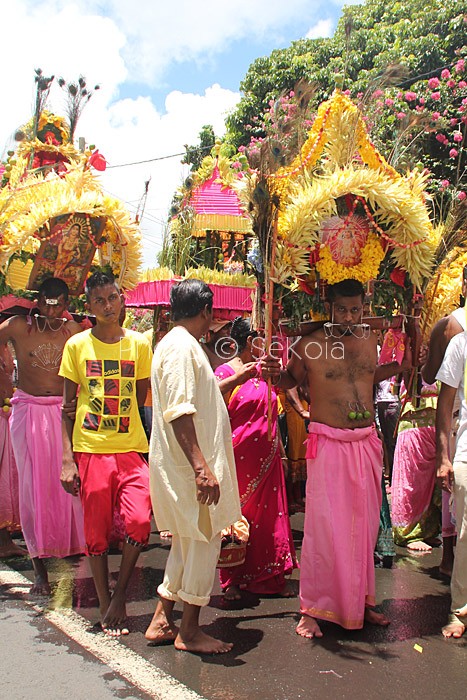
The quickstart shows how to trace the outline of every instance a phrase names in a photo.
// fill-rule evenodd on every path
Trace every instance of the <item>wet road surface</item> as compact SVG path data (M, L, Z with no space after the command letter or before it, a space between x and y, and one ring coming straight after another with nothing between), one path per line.
M436 570L442 556L439 548L428 554L410 554L400 547L392 569L376 569L377 599L382 611L393 621L386 629L367 626L362 630L350 632L330 623L322 623L323 638L317 641L301 639L294 632L298 618L298 599L264 598L247 594L241 602L224 603L217 581L210 606L201 612L201 621L208 633L235 644L232 652L219 656L200 656L175 651L172 645L151 648L143 637L154 611L156 587L161 581L171 540L162 540L153 532L148 550L142 554L130 585L128 610L131 634L120 641L108 640L92 631L92 624L98 619L97 602L87 561L84 557L73 563L56 562L51 574L55 592L48 607L57 610L42 622L49 631L73 600L76 622L84 631L76 639L91 640L97 651L105 650L100 662L107 663L107 655L126 650L128 658L113 665L128 679L125 668L133 668L134 695L114 693L114 697L201 697L210 700L244 700L248 697L263 700L283 700L318 697L322 700L355 698L384 700L401 698L415 700L448 697L452 700L465 700L467 690L467 636L459 640L445 640L440 632L449 612L449 584ZM30 561L9 559L7 565L32 580ZM303 514L295 514L291 519L298 551L302 535ZM10 602L19 596L18 590L7 584L1 587L3 599ZM138 679L152 669L161 673L161 679L138 685ZM120 558L117 553L109 558L112 571L117 571ZM165 679L176 679L172 689L165 690ZM12 694L10 687L9 700L16 700L24 696ZM65 631L56 632L62 645ZM292 576L298 588L298 571Z

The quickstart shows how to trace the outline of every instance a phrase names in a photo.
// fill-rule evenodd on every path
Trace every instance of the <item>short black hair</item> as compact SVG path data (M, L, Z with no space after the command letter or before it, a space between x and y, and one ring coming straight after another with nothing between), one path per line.
M62 295L65 301L67 301L69 297L69 290L68 286L65 281L59 278L52 277L48 277L41 283L38 289L38 296L41 297L42 296L48 298L57 298Z
M212 310L213 302L213 293L207 284L200 280L194 278L190 278L179 281L171 287L170 297L171 313L173 321L178 321L185 318L195 318L207 306L209 310Z
M239 316L234 319L230 333L230 337L234 340L237 346L238 352L242 352L246 346L248 337L257 337L258 335L257 331L251 329L251 319Z
M86 280L85 289L85 293L87 301L89 301L91 296L92 291L97 288L102 287L109 285L113 285L120 291L117 283L114 276L111 272L96 271Z
M353 279L347 279L327 287L327 300L332 304L338 296L343 297L353 297L360 296L363 302L365 295L363 284L357 280Z

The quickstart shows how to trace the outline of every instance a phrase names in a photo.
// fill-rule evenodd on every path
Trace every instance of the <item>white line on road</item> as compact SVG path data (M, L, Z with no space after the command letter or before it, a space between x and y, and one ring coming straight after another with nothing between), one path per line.
M116 639L90 634L89 629L89 622L72 610L45 610L26 598L25 586L29 590L32 582L16 571L2 567L0 571L0 585L8 586L8 592L21 598L26 603L37 611L43 613L43 617L96 658L121 676L137 688L156 700L206 700L168 674L152 665L132 650L123 645Z

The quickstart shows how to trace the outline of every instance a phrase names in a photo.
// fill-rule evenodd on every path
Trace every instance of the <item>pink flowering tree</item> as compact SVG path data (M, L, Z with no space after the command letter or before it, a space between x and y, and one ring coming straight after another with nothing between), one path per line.
M439 206L437 214L441 217L447 211L449 202L455 200L464 200L467 196L467 60L460 55L451 65L441 68L437 74L416 82L408 90L401 87L375 91L369 104L364 106L368 115L368 125L376 145L399 171L419 165L429 170L431 174L430 190Z

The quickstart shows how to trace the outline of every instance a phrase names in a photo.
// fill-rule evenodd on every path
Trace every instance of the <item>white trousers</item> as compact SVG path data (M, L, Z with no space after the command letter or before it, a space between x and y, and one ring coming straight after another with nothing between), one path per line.
M463 616L461 620L463 624L467 624L467 620L465 616L467 615L467 462L454 462L453 466L454 472L454 484L453 488L456 518L457 540L454 563L451 581L451 594L452 598L451 609L454 615L459 614Z
M163 598L177 602L181 601L196 606L205 606L209 603L214 581L221 544L221 532L210 539L210 523L207 507L200 505L200 512L200 527L201 531L206 533L208 541L202 541L180 536L174 533L172 537L172 545L166 565L163 582L159 585L157 592Z

